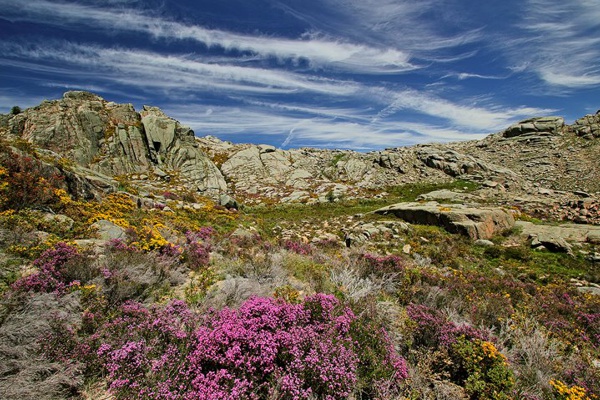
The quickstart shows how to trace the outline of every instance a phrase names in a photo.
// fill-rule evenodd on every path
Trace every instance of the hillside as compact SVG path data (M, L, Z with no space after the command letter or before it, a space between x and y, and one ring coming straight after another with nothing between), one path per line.
M88 92L67 92L63 97L0 119L0 398L287 399L592 399L600 397L600 113L586 116L567 126L561 117L534 117L477 141L412 146L365 153L341 150L300 149L282 150L269 145L237 144L199 136L155 107L145 106L138 112L129 104L116 104Z

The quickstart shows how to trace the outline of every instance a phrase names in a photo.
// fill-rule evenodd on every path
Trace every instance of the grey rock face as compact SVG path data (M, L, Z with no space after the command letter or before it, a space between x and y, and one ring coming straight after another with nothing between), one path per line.
M123 228L107 220L99 220L90 226L97 231L98 235L101 240L106 241L117 239L125 239L126 236L125 231Z
M118 104L107 102L99 96L85 92L67 92L61 100L47 101L38 106L27 110L11 119L8 124L10 133L29 141L35 145L51 151L74 161L78 166L92 171L87 176L97 182L107 181L106 177L138 173L147 173L155 167L165 170L168 175L175 172L192 188L214 197L228 188L224 178L216 166L197 146L193 130L166 116L159 108L146 106L139 115L131 104Z
M487 170L487 166L482 163L478 163L478 161L472 157L464 155L450 149L442 150L435 148L428 148L426 147L418 152L419 159L426 165L431 168L439 169L451 176L455 177L471 173L480 170Z
M553 135L558 135L562 133L562 129L564 126L564 117L549 116L547 117L538 117L525 120L511 126L503 132L503 136L509 138L519 136L526 134L535 134L543 132Z
M176 130L178 127L178 122L168 117L159 109L156 107L143 106L145 107L141 113L142 116L141 121L144 127L148 142L151 150L161 155L165 156L176 138Z
M534 238L546 238L551 237L564 239L564 241L586 243L584 242L594 243L600 236L600 226L594 225L568 223L559 225L545 225L535 224L525 221L517 221L515 225L522 229L522 235Z
M596 114L592 115L587 115L575 121L572 127L578 136L589 138L596 137L600 137L600 109Z
M513 216L501 208L486 207L476 208L459 205L440 204L436 202L420 203L411 202L407 203L400 203L379 209L373 212L384 215L390 214L400 218L410 223L440 226L452 233L459 233L467 236L475 240L480 239L489 239L501 231L512 228L515 223Z

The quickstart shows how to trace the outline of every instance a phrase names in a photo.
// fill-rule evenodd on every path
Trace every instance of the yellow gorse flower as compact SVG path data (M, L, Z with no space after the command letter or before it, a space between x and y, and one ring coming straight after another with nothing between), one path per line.
M549 381L550 386L552 387L554 392L560 400L592 400L592 398L588 396L586 390L579 386L574 385L570 386L559 380L553 380L555 379Z

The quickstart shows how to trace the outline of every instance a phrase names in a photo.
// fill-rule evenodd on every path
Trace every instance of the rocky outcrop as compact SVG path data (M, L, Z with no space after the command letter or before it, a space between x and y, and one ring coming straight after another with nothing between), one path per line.
M212 196L228 190L224 178L216 166L199 148L192 130L167 116L158 108L145 106L141 113L137 113L131 104L118 104L106 101L95 94L84 92L67 92L60 100L46 101L36 107L28 109L10 119L7 124L9 133L26 140L38 147L53 152L58 156L74 161L78 168L84 168L89 172L82 174L92 182L105 182L115 176L127 176L133 174L146 174L155 172L158 178L177 174L189 187ZM113 186L106 183L107 190Z
M583 243L600 244L600 227L589 225L568 223L559 225L552 225L536 224L526 221L517 221L516 226L520 228L522 235L531 238L558 238L568 242L576 242Z
M427 166L431 168L437 169L452 177L464 178L481 182L488 180L496 183L500 182L513 181L517 179L517 175L511 170L483 160L477 157L459 152L446 146L435 145L437 146L422 146L416 149L417 158Z
M553 225L535 224L525 221L517 221L516 225L521 231L522 236L527 238L530 242L532 248L541 249L545 249L554 252L566 253L573 256L575 244L581 248L582 244L588 244L592 246L600 244L600 227L591 225L575 224L569 223L558 225ZM588 257L591 261L596 262L595 253ZM583 251L583 254L590 254Z
M194 132L188 127L182 125L177 121L167 116L157 107L144 106L141 115L141 121L147 136L150 151L151 159L156 160L156 165L162 171L173 172L185 181L193 185L194 190L213 196L227 191L227 185L221 172L199 147L196 142Z
M600 110L594 115L589 114L575 121L572 127L576 134L587 139L591 139L595 137L600 137Z
M507 192L515 196L534 194L541 188L592 193L600 191L600 168L595 161L600 142L577 140L577 135L588 138L597 137L600 130L600 114L589 115L566 127L561 117L537 117L522 121L501 132L476 141L394 148L365 153L343 150L302 149L282 150L270 145L234 144L211 137L197 138L192 130L166 115L159 108L146 106L138 113L131 104L115 104L88 92L67 92L62 99L43 103L19 114L0 117L0 130L18 136L55 155L74 161L77 169L71 185L86 196L93 192L114 190L118 185L113 178L131 180L145 191L151 191L162 181L164 190L173 187L177 190L198 192L218 199L218 194L227 193L243 203L280 202L325 202L385 195L392 187L412 183L443 183L458 178L479 183L483 189L474 195L487 201L493 199L507 203ZM598 220L596 206L571 208L568 219L581 222ZM445 201L443 197L422 197L426 199Z
M564 123L564 117L549 116L547 117L537 117L518 122L517 124L512 125L503 132L502 135L507 138L518 137L529 137L538 136L538 137L550 135L559 135L563 133Z
M476 171L484 171L488 170L488 166L472 157L461 154L453 150L447 149L442 149L434 147L425 147L417 151L417 155L422 162L429 167L441 170L451 176L456 177L472 173Z
M292 152L281 150L277 150L273 147L262 145L258 146L248 146L232 154L221 166L221 170L226 178L234 183L237 190L247 195L264 195L268 197L283 198L296 191L310 188L311 182L316 182L318 176L295 164ZM299 196L297 200L306 200L310 197L308 191Z
M373 212L382 215L393 215L410 223L441 226L450 232L462 234L475 240L480 239L490 239L496 234L513 227L515 223L512 214L500 208L488 207L469 207L464 205L448 204L440 204L436 202L420 203L414 202L396 204L379 209Z

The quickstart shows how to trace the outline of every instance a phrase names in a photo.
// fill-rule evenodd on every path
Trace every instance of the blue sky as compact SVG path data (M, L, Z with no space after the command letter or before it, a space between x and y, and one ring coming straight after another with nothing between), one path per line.
M514 0L492 1L456 0L236 0L128 1L0 0L0 112L8 112L12 106L30 107L46 99L60 98L66 90L90 90L112 101L133 103L138 110L145 104L161 107L167 114L191 126L199 137L210 134L227 141L272 144L280 148L317 147L368 150L422 143L477 139L527 117L558 114L570 121L600 108L600 0Z

